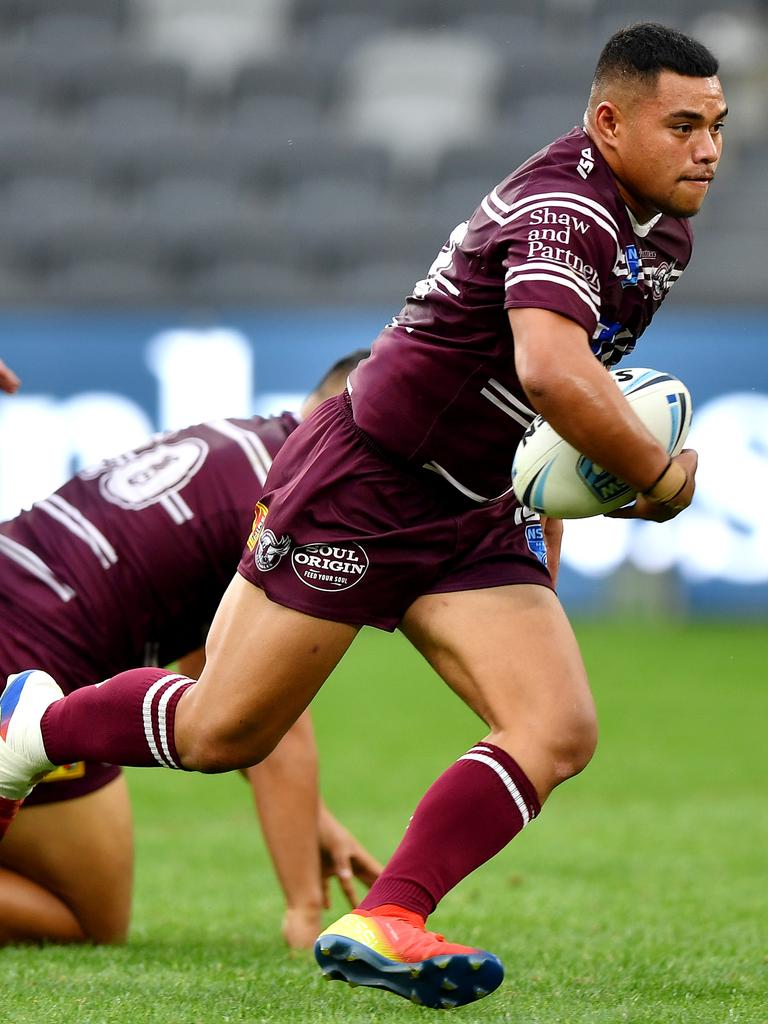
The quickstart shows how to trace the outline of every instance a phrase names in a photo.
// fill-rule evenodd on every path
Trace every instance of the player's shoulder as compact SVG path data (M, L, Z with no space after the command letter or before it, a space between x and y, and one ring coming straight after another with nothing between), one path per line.
M498 215L497 222L511 223L521 220L537 222L548 215L542 212L547 207L576 214L580 211L617 236L623 220L621 213L622 206L613 177L597 148L583 129L574 128L533 155L497 185L488 196L487 206Z
M231 440L239 444L254 447L273 458L289 436L300 425L296 415L290 412L285 412L271 417L254 416L246 418L231 418L211 425Z

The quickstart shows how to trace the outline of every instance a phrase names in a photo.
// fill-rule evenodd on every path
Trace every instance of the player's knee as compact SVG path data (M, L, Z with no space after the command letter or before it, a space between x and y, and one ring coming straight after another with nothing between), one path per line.
M255 765L267 757L275 744L262 737L229 729L218 729L213 726L203 726L186 739L183 746L178 749L182 764L185 769L210 774L221 773Z
M552 746L552 768L553 784L557 785L583 771L589 763L596 749L598 740L598 729L596 715L586 710L578 715L574 715L568 727L556 739Z
M128 920L123 921L109 922L105 924L93 926L86 934L82 941L89 944L96 945L123 945L127 940L128 936L129 924Z

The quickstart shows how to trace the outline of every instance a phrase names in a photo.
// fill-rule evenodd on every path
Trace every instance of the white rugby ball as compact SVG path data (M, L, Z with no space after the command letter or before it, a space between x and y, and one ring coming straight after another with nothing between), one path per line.
M537 416L520 442L513 461L512 479L515 495L522 504L537 512L563 519L586 518L615 510L631 502L637 494L632 488L594 463L561 438L541 416ZM611 371L612 377L639 418L670 455L677 455L682 449L689 431L692 409L690 394L682 382L670 374L646 368L628 368Z

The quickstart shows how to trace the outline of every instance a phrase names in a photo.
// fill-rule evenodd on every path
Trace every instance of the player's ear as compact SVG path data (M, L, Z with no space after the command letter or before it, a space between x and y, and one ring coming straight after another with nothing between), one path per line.
M604 145L614 148L617 140L617 136L622 120L622 113L618 105L608 100L604 100L597 105L592 115L592 130Z

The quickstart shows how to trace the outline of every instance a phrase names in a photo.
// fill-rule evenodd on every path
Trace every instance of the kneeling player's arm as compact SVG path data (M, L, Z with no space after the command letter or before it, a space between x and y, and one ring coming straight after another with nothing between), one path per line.
M323 893L320 864L318 823L319 807L317 750L309 713L305 712L263 762L245 771L251 786L264 837L285 898L287 908L283 930L287 942L294 947L307 947L312 944L320 928Z
M199 679L206 662L205 649L203 646L181 657L177 661L178 672L192 679Z
M591 352L586 331L573 321L548 310L533 308L508 310L514 338L515 360L518 377L532 405L557 432L575 448L640 492L648 491L663 474L669 462L668 454L643 425L612 380L607 371Z

